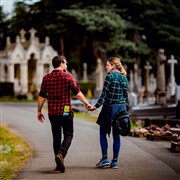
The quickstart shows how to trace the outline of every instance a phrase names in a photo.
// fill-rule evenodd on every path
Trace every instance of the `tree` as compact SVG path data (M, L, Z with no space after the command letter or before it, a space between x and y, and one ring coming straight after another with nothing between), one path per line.
M4 47L5 41L5 37L7 36L8 26L8 21L6 20L7 16L7 14L3 13L2 7L0 5L0 49L1 51Z
M72 28L77 29L76 32L78 35L78 37L85 35L86 38L91 41L93 49L94 55L95 56L97 60L98 59L101 53L98 52L101 52L107 53L110 52L114 52L114 54L118 54L120 51L120 49L125 51L124 52L130 51L135 52L136 50L135 44L133 42L126 40L125 31L126 26L126 22L117 14L113 8L108 6L109 7L103 6L105 7L93 6L86 6L84 9L75 7L73 8L68 9L64 9L61 11L61 15L60 17L63 22L64 25L71 24ZM67 27L63 27L64 30ZM69 31L69 29L66 30Z
M173 54L180 57L180 53L178 50L180 47L180 36L179 38L180 30L180 13L179 9L180 5L179 1L175 0L163 0L165 1L155 0L114 0L113 2L117 4L117 5L120 10L119 12L122 17L133 24L133 26L131 26L131 30L129 36L133 37L138 34L139 38L139 42L143 42L143 41L147 44L149 48L155 51L160 48L164 48L167 55Z

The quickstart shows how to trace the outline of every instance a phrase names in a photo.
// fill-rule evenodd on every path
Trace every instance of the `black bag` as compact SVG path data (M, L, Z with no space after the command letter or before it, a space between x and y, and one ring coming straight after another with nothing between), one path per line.
M116 116L113 118L112 125L118 132L121 136L128 136L130 132L131 128L129 117L129 113L127 111L123 111L121 112Z

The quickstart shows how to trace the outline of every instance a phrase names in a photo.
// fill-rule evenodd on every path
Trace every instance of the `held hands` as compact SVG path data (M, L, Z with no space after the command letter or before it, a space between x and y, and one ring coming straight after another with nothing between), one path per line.
M85 108L89 111L93 111L96 110L96 107L91 105L92 104L87 103L89 104L85 104Z
M45 119L44 115L40 112L39 111L37 115L38 121L39 121L43 123Z
M96 110L96 107L94 106L92 106L87 109L88 111L92 111Z

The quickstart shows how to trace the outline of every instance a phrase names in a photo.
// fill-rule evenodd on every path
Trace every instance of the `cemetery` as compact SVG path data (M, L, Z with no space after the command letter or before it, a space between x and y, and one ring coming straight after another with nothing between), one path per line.
M130 135L137 137L145 137L149 140L161 140L163 139L171 141L171 147L173 151L177 151L180 144L180 85L176 83L175 68L179 66L178 62L173 55L167 60L164 49L159 49L156 56L157 68L156 78L152 71L151 63L147 61L144 67L144 76L142 73L137 63L134 63L133 69L127 69L127 72L130 72L128 76L129 84L129 94L130 118L136 122L140 122L141 127L133 130ZM10 36L6 38L6 46L4 50L0 51L1 58L0 61L0 81L1 85L0 92L0 96L7 95L19 97L25 97L29 99L36 98L40 87L42 77L48 72L52 71L51 58L58 54L50 44L50 40L49 37L45 37L45 42L40 43L39 38L35 36L36 30L33 28L29 30L30 35L30 39L26 40L25 36L26 32L22 29L16 37L16 43L11 42ZM96 69L92 74L88 74L88 64L83 62L83 73L82 77L79 77L73 68L71 72L76 81L78 82L82 88L83 94L84 92L93 104L100 95L103 87L105 73L105 68L101 59L97 59ZM76 100L72 102L74 110L82 112L83 107ZM166 83L166 78L165 65L168 65L170 73L169 81ZM144 81L142 83L142 75L144 77Z

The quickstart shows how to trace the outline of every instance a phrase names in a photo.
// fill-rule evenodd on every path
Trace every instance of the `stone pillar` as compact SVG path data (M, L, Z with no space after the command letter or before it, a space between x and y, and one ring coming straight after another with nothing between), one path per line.
M134 77L133 72L134 71L130 70L130 77L129 86L130 92L134 92Z
M77 74L74 68L73 70L72 68L71 73L72 74L74 79L75 79L76 83L78 80Z
M103 67L101 59L98 59L97 61L98 65L97 63L96 76L96 89L95 96L98 97L99 97L103 88L104 80L104 76Z
M20 82L22 93L23 94L29 93L28 92L28 70L27 65L28 64L25 63L21 64L20 75L21 73L20 78L21 76Z
M156 104L161 105L166 105L166 90L165 73L165 68L166 58L165 54L164 49L160 49L158 50L157 59L157 81L156 98Z
M14 82L14 64L10 63L12 64L9 64L8 71L8 81L10 82Z
M138 66L135 62L134 67L134 92L137 93L138 93L139 85L138 71Z
M83 81L88 81L87 74L87 63L83 63Z
M42 80L42 79L44 75L44 65L42 63L38 63L37 66L38 70L36 75L37 75L36 81L37 80L36 84L36 88L37 92L39 92Z
M145 96L148 97L149 95L149 81L150 77L149 79L150 70L152 69L152 65L151 67L149 63L147 60L145 67L144 65L145 71Z

